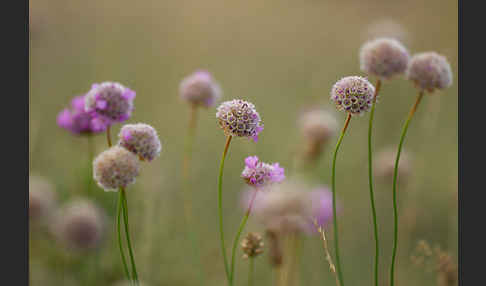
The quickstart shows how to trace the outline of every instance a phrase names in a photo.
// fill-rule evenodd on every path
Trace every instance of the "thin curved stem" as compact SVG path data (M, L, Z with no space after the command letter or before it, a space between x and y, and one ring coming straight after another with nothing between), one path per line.
M398 220L397 197L396 195L397 183L398 167L403 144L410 122L417 109L419 104L423 97L424 93L421 89L414 104L411 109L403 127L398 148L394 169L393 180L393 200L394 222L394 240L393 245L392 260L390 270L390 286L394 286L394 274L396 255L397 251L398 231Z
M374 97L370 113L369 125L368 134L368 168L369 182L370 200L372 213L373 225L374 229L375 247L375 253L374 276L374 281L375 286L378 286L378 278L379 256L379 246L378 231L376 211L375 204L373 186L373 180L372 157L372 134L374 114L376 104L376 100L381 86L381 81L382 80L378 79L376 84Z
M255 258L251 257L249 259L249 273L248 282L248 286L252 286L253 285L254 275L254 259Z
M228 136L226 142L224 150L222 155L219 172L218 183L218 206L219 224L220 236L222 253L224 262L226 276L227 276L228 283L231 283L231 278L228 265L225 249L224 234L223 224L222 205L222 182L224 166L225 159L228 151L232 136Z
M187 227L187 236L189 237L193 252L199 265L197 268L199 273L199 279L201 284L205 280L201 255L199 250L197 232L192 229L193 221L192 206L190 198L190 169L192 160L193 146L195 140L195 136L197 120L197 110L198 106L192 103L189 116L188 134L186 140L183 164L183 170L182 195L185 224Z
M106 136L109 148L110 147L112 147L111 134L111 127L109 124L106 131Z
M337 154L343 138L345 134L347 128L351 119L351 114L348 114L340 136L337 142L333 156L332 169L332 195L333 215L334 237L336 268L337 272L339 281L341 286L344 286L341 264L340 263L339 251L338 234L338 230L336 212L336 207L335 184L335 169Z
M121 215L123 207L123 201L121 192L120 192L118 201L117 216L117 224L116 222L117 227L117 231L119 247L120 252L125 273L128 280L131 280L126 260L125 255L123 249L122 239L121 232Z
M230 283L232 286L234 279L234 270L236 251L236 247L237 249L239 239L249 217L258 189L255 188L250 202L247 210L242 220L238 229L237 234L233 242L232 252L231 259Z
M128 211L126 195L124 188L120 188L120 190L123 202L123 214L125 226L125 231L130 260L131 262L132 270L132 274L135 285L139 284L135 261L131 243L129 232Z

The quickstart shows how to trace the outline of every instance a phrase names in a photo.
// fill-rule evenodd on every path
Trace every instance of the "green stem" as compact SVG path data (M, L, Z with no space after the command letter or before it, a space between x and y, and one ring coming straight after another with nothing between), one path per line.
M248 282L248 286L252 286L253 285L254 275L254 259L255 258L251 257L249 259L249 273Z
M106 131L107 144L108 142L108 147L112 147L111 134L111 127L109 124Z
M125 227L125 231L130 260L131 261L132 271L132 276L136 286L137 285L139 284L135 261L130 238L129 232L128 211L126 195L124 188L120 188L121 195L123 202L122 208L123 214Z
M202 260L199 249L198 244L197 232L190 228L193 223L192 207L190 197L190 168L192 160L193 142L194 144L197 119L197 105L193 104L191 106L188 130L188 135L186 140L184 160L183 163L183 176L182 189L184 216L185 220L185 224L188 228L187 230L187 234L191 242L192 247L192 251L197 258L199 264L197 268L199 273L199 277L200 283L205 280Z
M370 114L368 134L368 156L369 184L370 198L372 214L374 231L375 245L375 255L374 276L375 286L378 286L378 277L379 255L379 246L378 231L376 211L374 198L373 183L372 155L372 134L374 114L378 93L381 86L381 80L378 79L376 85L375 92L371 109Z
M92 195L95 189L94 182L94 180L92 178L92 163L94 156L94 148L93 137L92 135L88 135L87 137L88 153L88 171L89 169L88 178L88 194L91 195Z
M347 128L351 119L351 114L348 114L340 136L336 145L335 150L333 155L332 170L332 195L333 215L334 237L336 264L337 272L340 283L341 286L344 286L342 271L340 261L339 253L338 234L338 230L336 212L336 207L335 184L335 169L337 154L343 138L345 134Z
M224 150L222 155L219 172L218 183L218 206L219 224L220 236L222 253L224 262L226 276L229 284L231 282L231 278L228 265L225 249L224 234L223 224L222 203L222 182L224 166L225 159L228 151L232 136L228 136L226 142Z
M234 270L236 251L239 239L244 228L250 215L252 206L254 202L258 189L255 188L255 189L247 210L242 220L238 229L237 234L233 242L231 261L230 282L231 286L233 284L234 278Z
M117 224L117 229L119 248L125 273L128 280L131 280L126 260L123 249L121 231L121 213L123 208L123 204L122 193L120 192L119 196L117 214L117 221L116 226Z
M403 127L397 152L394 170L393 179L393 200L394 222L394 239L393 246L392 259L390 271L390 286L394 286L394 274L396 255L397 251L398 231L398 220L397 197L396 195L397 183L398 168L400 156L403 144L408 128L410 122L412 118L415 113L417 108L423 97L424 93L421 89L418 96L416 100L410 111L407 119Z

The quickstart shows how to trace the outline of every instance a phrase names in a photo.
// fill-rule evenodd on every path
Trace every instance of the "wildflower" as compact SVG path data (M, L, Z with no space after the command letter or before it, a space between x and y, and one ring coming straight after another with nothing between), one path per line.
M425 90L432 92L436 89L444 89L452 85L452 71L449 63L445 57L435 52L425 52L414 55L411 59L406 74L408 79L412 80L421 90Z
M117 122L122 122L130 118L133 108L133 100L137 94L134 91L116 82L104 82L99 84L93 84L91 90L86 94L85 101L85 110L110 123Z
M255 109L255 107L252 103L239 99L224 102L218 107L216 115L220 128L222 128L227 136L234 136L251 138L256 142L258 139L258 135L263 129L263 127L259 113Z
M119 145L125 148L135 154L138 155L141 160L146 160L151 161L160 154L161 150L161 143L158 137L156 130L152 126L141 123L136 124L128 124L123 126L120 131L119 136Z
M382 79L389 79L397 75L405 72L410 57L406 48L397 40L390 38L379 38L365 43L360 50L360 56L361 70L367 73L367 74L376 76Z
M56 203L56 196L53 185L49 181L43 177L36 175L30 175L29 178L29 219L36 221L46 219L53 209Z
M302 114L299 120L299 126L302 134L306 141L306 147L304 155L309 158L314 159L318 157L322 150L324 144L328 142L330 138L334 136L337 130L337 122L334 115L328 111L320 109L311 109Z
M121 187L125 187L135 182L136 177L139 175L140 164L136 155L124 148L119 146L113 146L100 154L96 157L93 163L93 175L99 186L107 191L115 191Z
M326 227L331 220L333 215L332 204L332 194L327 187L319 187L310 192L309 194L312 207L312 216L316 221L318 226ZM339 210L339 208L336 209Z
M107 126L107 122L100 118L93 115L92 113L86 112L84 107L85 95L81 95L73 98L71 102L71 107L63 109L57 116L57 124L61 127L75 134L92 134L102 132L106 130Z
M213 106L214 104L221 96L222 91L218 83L216 83L209 72L203 70L199 70L183 79L180 85L179 89L180 97L185 100L195 105L201 105L207 107Z
M334 84L331 91L331 100L335 103L338 110L347 112L353 115L360 115L369 110L372 104L375 89L371 83L365 78L358 76L349 76L341 79Z
M285 180L284 169L280 167L278 163L269 164L261 161L259 159L257 156L250 156L245 159L245 167L241 175L248 185L259 187L271 183L276 183Z
M247 235L242 241L241 246L244 253L243 258L247 259L248 258L252 258L257 256L264 252L264 248L263 250L264 244L262 236L257 233L253 233L251 232L247 234Z
M62 243L71 248L85 250L97 247L100 243L103 236L105 224L104 219L105 219L104 215L99 208L89 201L79 199L71 202L60 210L53 223L52 230L54 234Z

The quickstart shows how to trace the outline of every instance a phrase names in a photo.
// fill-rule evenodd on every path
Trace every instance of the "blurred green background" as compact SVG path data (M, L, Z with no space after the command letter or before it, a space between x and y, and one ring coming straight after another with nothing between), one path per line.
M363 42L374 35L396 33L412 53L433 50L445 55L451 63L455 83L447 90L425 97L411 125L404 148L413 155L412 176L406 186L399 189L401 221L397 276L397 285L435 285L435 273L413 265L410 258L417 241L423 239L446 250L457 260L457 214L458 114L457 110L458 28L457 1L448 0L372 1L267 0L263 1L153 1L102 0L98 1L31 0L29 124L30 172L46 177L55 185L61 204L77 196L87 196L91 163L86 138L73 136L56 125L56 117L59 111L68 105L72 97L88 91L93 82L118 81L136 91L135 110L129 123L142 122L150 124L158 130L163 146L161 157L150 163L145 163L136 184L128 189L131 231L139 275L147 285L226 285L220 251L217 217L217 172L225 139L215 120L215 108L200 109L192 169L192 202L197 223L189 226L184 224L181 193L181 173L184 142L188 125L189 106L179 99L178 86L182 78L200 67L210 71L223 88L223 100L241 98L254 102L266 126L257 143L242 139L233 140L225 168L224 185L225 231L229 246L243 213L237 202L244 184L240 177L244 157L257 154L263 161L279 161L291 177L296 153L302 146L296 122L301 110L310 106L329 106L329 92L335 81L346 75L360 75L358 52ZM368 115L352 120L339 154L337 166L337 192L343 208L339 219L342 261L347 285L371 285L374 249L368 188L366 139ZM49 236L30 232L30 279L32 285L111 285L124 277L116 246L114 220L110 220L102 247L94 252L68 254ZM375 115L374 151L397 144L402 124L418 92L404 77L384 83ZM318 236L304 236L298 285L334 285ZM382 250L380 284L387 285L392 241L392 214L391 185L376 182L376 191ZM322 155L317 168L307 176L316 184L330 184L331 154L336 137ZM206 282L198 280L198 262L185 235L188 228L199 236ZM266 254L256 260L257 285L272 285L273 276ZM110 214L115 210L117 195L97 189L91 197ZM247 262L237 259L236 285L246 284ZM106 148L105 137L99 134L95 138L97 154ZM251 220L245 231L264 231L260 225ZM341 126L345 114L337 113ZM118 133L121 124L114 126L113 135Z

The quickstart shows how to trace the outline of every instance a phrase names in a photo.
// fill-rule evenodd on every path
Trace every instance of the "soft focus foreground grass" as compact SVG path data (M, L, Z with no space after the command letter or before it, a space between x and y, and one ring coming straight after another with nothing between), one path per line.
M243 184L239 176L245 156L256 154L266 161L279 161L290 177L295 152L301 147L295 121L301 109L313 105L329 106L328 95L332 84L342 76L359 74L358 49L366 37L366 26L380 19L391 19L403 25L409 35L405 42L411 53L434 50L446 55L450 61L454 72L454 86L439 94L426 97L413 121L404 148L413 154L413 176L407 186L399 189L402 215L408 211L417 218L413 232L406 233L402 225L397 274L398 285L430 285L435 282L433 275L411 265L409 257L414 244L421 238L438 244L457 256L457 73L457 1L451 1L270 1L93 1L31 0L30 93L30 171L47 177L55 184L62 200L84 194L88 161L86 138L74 137L56 126L56 114L68 104L72 96L86 92L94 82L109 80L118 81L136 90L135 110L129 122L146 122L157 128L163 144L162 156L151 163L145 163L135 186L128 189L131 226L137 264L142 280L151 285L203 285L197 279L197 261L185 236L187 226L199 235L208 285L224 285L224 271L218 243L216 200L216 174L225 139L215 122L215 109L200 110L192 171L193 180L192 199L197 224L184 226L180 188L182 154L189 108L178 98L178 85L182 77L198 68L208 69L222 85L225 100L241 98L254 102L264 121L265 128L258 144L243 140L234 140L226 164L224 182L225 227L229 245L242 213L238 201ZM342 146L337 166L337 191L344 208L339 218L344 274L348 285L371 285L373 244L367 181L366 129L368 116L353 119ZM413 85L401 78L384 84L375 117L374 150L397 144L402 123L416 95ZM42 262L45 257L53 257L53 246L32 248L37 242L31 241L31 280L33 285L86 285L85 276L78 273L81 269L67 267L62 261L52 266ZM96 260L95 285L108 285L123 277L119 255L114 244L114 227L112 223L107 226L108 238L97 257L80 255L90 266ZM305 237L301 273L302 285L332 285L333 279L329 272L317 237ZM381 267L382 285L387 284L392 238L391 186L377 183L376 187L382 251ZM332 140L312 177L316 184L329 184ZM264 255L256 261L258 285L271 285L273 275ZM111 214L115 207L116 195L98 189L96 198ZM238 284L244 283L247 273L247 262L238 259L236 277ZM101 135L95 138L97 154L106 148L105 138ZM246 231L262 231L261 226L251 221ZM117 134L121 125L115 125L113 135ZM344 121L344 114L338 114L339 121Z

